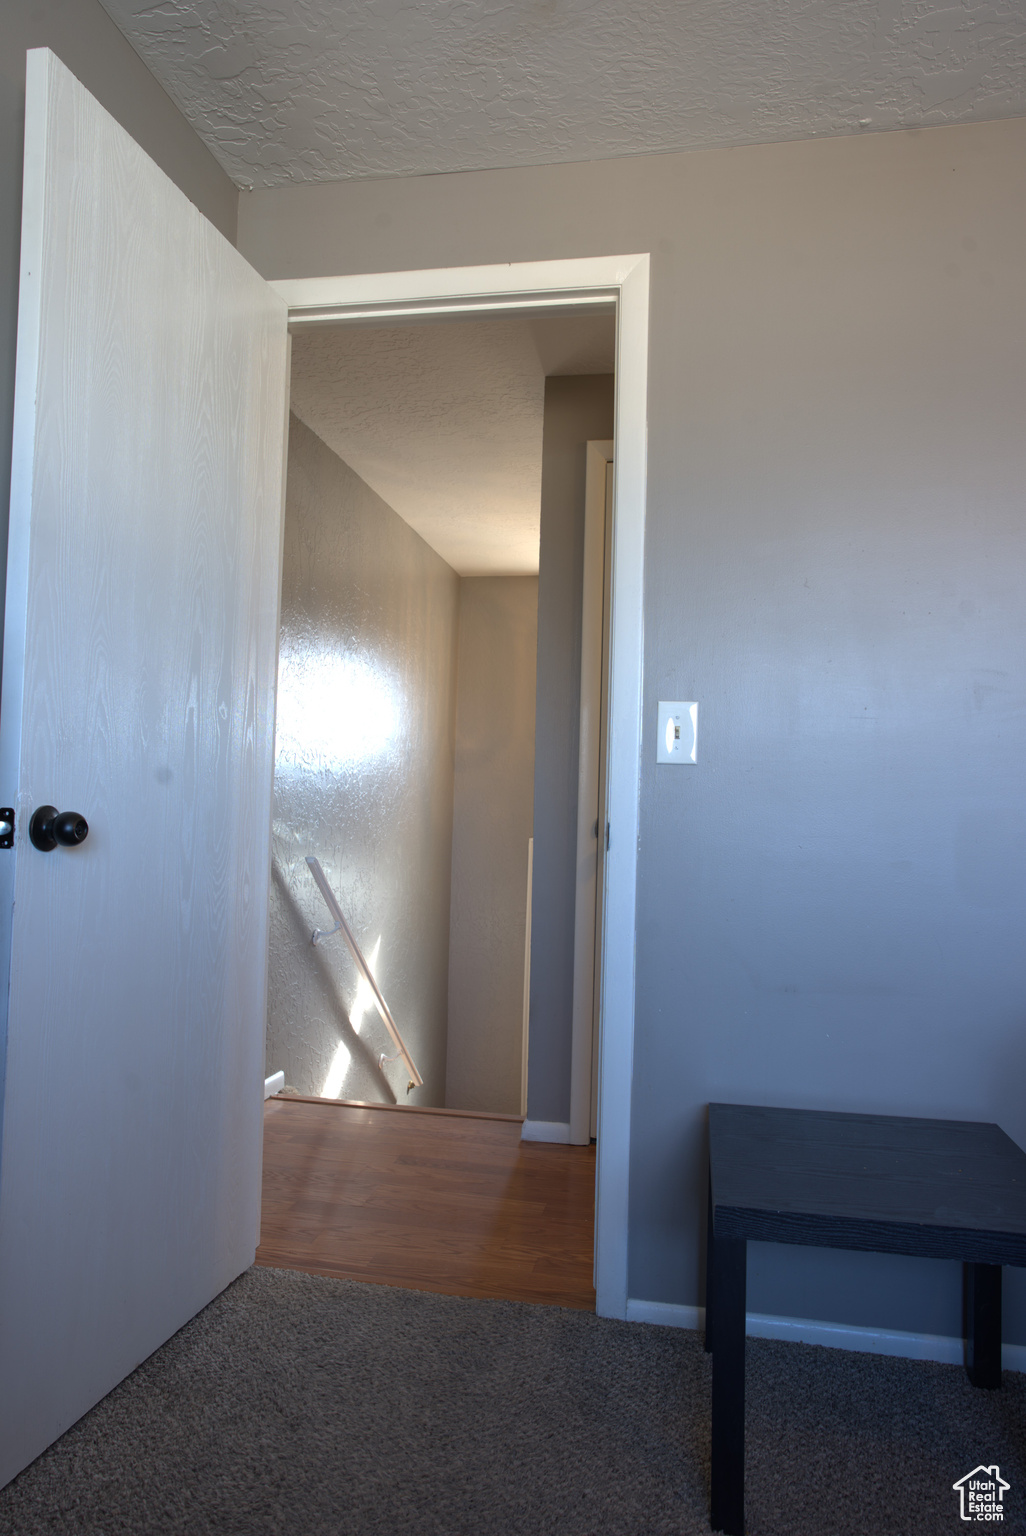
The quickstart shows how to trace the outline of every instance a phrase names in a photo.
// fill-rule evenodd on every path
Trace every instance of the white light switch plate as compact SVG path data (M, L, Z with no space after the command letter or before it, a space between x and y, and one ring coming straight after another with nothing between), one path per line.
M697 760L697 703L682 701L660 701L658 705L657 763L678 764L695 764Z

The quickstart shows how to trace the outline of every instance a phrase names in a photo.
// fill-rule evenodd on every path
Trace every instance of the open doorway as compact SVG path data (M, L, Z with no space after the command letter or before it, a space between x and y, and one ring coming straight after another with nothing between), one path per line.
M543 1106L566 1090L557 1080L574 1012L575 900L578 929L577 771L584 592L586 441L612 435L616 317L609 307L580 315L475 317L306 327L294 338L279 678L267 1071L302 1096L525 1116L529 1040L538 1042L534 1095ZM342 912L330 914L316 882L320 869ZM532 904L530 844L540 829Z
M551 260L492 266L280 280L271 283L288 308L293 333L325 321L374 323L425 316L577 314L614 304L616 316L616 394L608 704L607 837L604 862L598 1061L598 1119L595 1175L594 1260L595 1308L600 1315L625 1317L628 1310L627 1226L634 1033L634 984L643 636L643 562L645 525L649 303L649 257L645 254Z

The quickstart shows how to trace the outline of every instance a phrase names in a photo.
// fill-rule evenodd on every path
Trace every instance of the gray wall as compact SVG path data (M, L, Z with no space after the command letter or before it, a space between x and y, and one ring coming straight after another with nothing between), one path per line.
M448 1107L520 1114L528 839L532 836L538 577L463 578L460 583L459 653L455 755L446 1101Z
M6 561L6 552L17 313L26 49L48 46L228 239L235 241L238 191L96 0L5 0L0 13L0 552L0 566Z
M376 1063L380 1051L395 1052L373 1006L352 1016L359 978L341 936L311 947L311 929L332 925L304 858L317 855L368 960L380 941L373 970L425 1082L408 1097L402 1062L386 1066L385 1074L399 1103L445 1103L447 980L459 580L452 569L295 416L290 421L276 752L267 1071L285 1070L287 1084L304 1093L320 1094L340 1046L335 1096L384 1102L392 1098Z
M652 252L644 707L629 1291L636 1297L688 1303L701 1299L705 1103L720 1099L993 1119L1026 1146L1026 809L1026 507L1026 310L1024 294L1026 120L587 164L284 189L241 196L240 246L265 274L279 277L646 251ZM751 1308L952 1334L960 1327L956 1275L939 1264L776 1248L752 1255ZM659 697L699 699L701 734L697 769L655 768L654 711ZM1008 1271L1006 1338L1026 1342L1022 1276Z
M612 375L547 378L544 411L538 623L538 664L535 744L535 827L529 1051L528 1118L566 1123L569 1119L576 869L577 803L586 441L609 439L613 434L614 382Z

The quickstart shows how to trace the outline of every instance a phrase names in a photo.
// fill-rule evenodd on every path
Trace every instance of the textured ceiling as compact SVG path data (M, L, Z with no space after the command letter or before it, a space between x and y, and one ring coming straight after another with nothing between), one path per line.
M529 320L482 320L393 326L326 326L300 330L293 338L291 402L293 412L351 467L461 575L535 573L538 569L543 400L545 375L613 372L615 323L610 315Z
M293 179L315 181L587 160L641 152L727 146L877 129L985 120L1026 113L1026 7L1021 0L300 0L298 0L101 0L107 10L238 186L271 187Z

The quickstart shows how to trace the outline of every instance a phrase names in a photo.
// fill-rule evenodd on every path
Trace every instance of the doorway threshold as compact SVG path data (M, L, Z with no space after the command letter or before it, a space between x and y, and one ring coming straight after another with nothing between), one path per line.
M273 1096L286 1102L308 1103L329 1106L398 1112L406 1114L417 1114L467 1118L523 1124L524 1116L481 1111L473 1111L415 1105L389 1104L367 1101L358 1101L291 1094L280 1094Z

